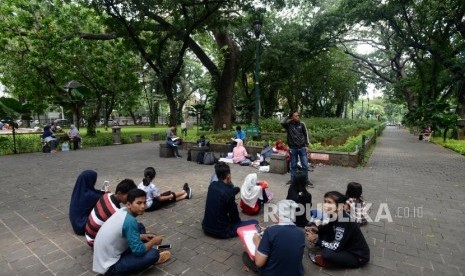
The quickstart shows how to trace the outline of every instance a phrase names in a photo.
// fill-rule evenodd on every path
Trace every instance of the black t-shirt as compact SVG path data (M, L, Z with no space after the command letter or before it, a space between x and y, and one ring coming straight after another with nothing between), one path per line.
M258 248L259 253L268 257L266 263L260 270L260 275L264 276L269 275L274 275L278 276L285 275L304 275L304 271L302 261L305 244L305 235L302 229L298 228L294 225L281 225L277 224L266 228Z
M343 222L338 220L319 227L318 233L319 237L317 244L323 247L337 252L340 251L346 251L366 260L369 260L370 254L370 250L361 230L359 226L356 222L349 222L351 221ZM344 219L349 220L349 215L344 212Z
M307 212L310 212L310 208L312 205L312 197L310 193L306 192L299 192L292 183L288 189L288 193L286 199L291 200L292 200L305 208L304 213L300 215L297 215L296 218L295 224L299 227L303 227L307 225L309 221L307 219ZM295 211L300 213L300 211L301 213L300 207ZM308 206L308 211L307 209Z

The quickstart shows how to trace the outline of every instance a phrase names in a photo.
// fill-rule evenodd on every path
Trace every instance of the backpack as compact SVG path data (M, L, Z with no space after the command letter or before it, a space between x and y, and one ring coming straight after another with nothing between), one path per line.
M203 163L203 164L208 165L212 165L216 163L216 159L213 153L211 152L207 152L204 154Z
M204 160L205 152L199 152L197 155L196 162L199 164L204 164Z

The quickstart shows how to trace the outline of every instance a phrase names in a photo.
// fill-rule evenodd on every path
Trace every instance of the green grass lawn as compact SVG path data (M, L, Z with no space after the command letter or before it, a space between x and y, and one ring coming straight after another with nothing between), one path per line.
M463 155L465 155L465 140L461 140L447 139L445 143L443 142L443 138L441 137L433 137L431 140L431 141L444 147L452 150Z

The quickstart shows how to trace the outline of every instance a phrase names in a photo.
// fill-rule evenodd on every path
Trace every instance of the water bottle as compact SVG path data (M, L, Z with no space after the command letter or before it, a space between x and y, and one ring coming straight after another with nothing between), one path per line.
M101 189L103 191L107 190L106 189L109 185L109 181L107 180L106 179L103 183L103 185Z

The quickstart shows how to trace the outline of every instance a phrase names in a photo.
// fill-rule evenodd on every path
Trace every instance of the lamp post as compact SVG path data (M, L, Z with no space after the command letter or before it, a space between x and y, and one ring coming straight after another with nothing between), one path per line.
M255 124L258 130L259 126L259 99L260 95L259 80L259 71L260 67L259 58L260 58L259 51L260 43L259 38L261 33L262 25L262 21L260 20L255 20L253 24L253 28L256 40L256 56L255 77Z
M323 104L323 118L325 117L326 107L326 101L327 103L326 94L327 94L326 89L327 80L327 76L325 73L323 76L324 83L324 87Z

